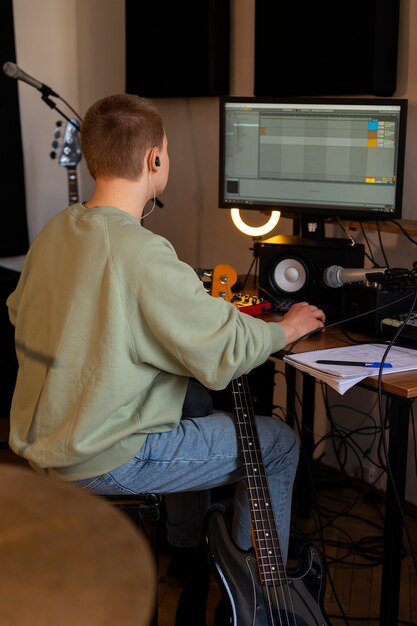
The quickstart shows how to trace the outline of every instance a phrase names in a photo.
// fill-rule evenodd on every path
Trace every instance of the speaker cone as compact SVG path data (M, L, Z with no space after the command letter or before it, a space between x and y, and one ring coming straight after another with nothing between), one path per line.
M309 275L307 266L300 260L296 258L285 258L277 262L271 273L271 279L274 286L284 293L294 294L304 288L308 283L308 277Z

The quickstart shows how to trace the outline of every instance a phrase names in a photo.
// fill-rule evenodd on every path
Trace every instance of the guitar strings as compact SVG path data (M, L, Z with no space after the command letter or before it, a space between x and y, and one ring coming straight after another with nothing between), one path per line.
M259 468L259 462L257 450L258 446L251 443L257 444L257 433L251 432L251 426L247 420L243 420L243 424L238 422L240 430L243 459L247 466L250 462L253 467L253 459L247 460L245 457L245 450L248 457L255 456L256 463ZM248 413L249 396L247 393L245 402L245 396L241 392L242 383L237 382L237 394L239 398L239 403L235 406ZM263 581L268 602L269 614L272 621L272 626L275 624L275 620L271 592L266 580ZM252 489L256 494L258 490L255 478L253 476L254 485L252 488L250 480L249 473L247 470L246 474L248 485L248 497L253 503L253 496ZM288 615L283 587L280 567L278 565L277 570L279 580L281 593L288 621ZM269 522L267 529L260 511L260 520L262 527L263 535L266 536L268 529L271 537L271 528ZM268 548L266 555L268 560L269 570L271 573L273 569L273 562ZM254 527L257 527L258 523L254 511L254 506L252 505L251 509ZM275 585L274 590L276 607L279 609L279 600ZM283 624L280 610L277 616L281 625ZM266 559L258 552L258 558ZM263 552L262 548L258 544L257 548ZM242 431L244 426L247 432ZM243 441L247 442L245 447ZM242 417L246 417L244 412ZM264 497L265 502L268 500ZM258 567L260 568L259 562Z
M274 584L275 605L278 609L279 625L284 626L282 618L286 618L286 624L290 626L291 615L293 620L291 624L296 624L295 612L281 553L279 543L275 541L276 552L275 565L271 549L266 546L266 554L270 572L276 572L279 579L279 592ZM254 456L255 462L251 459L251 466L256 464L258 468L263 468L263 464L256 425L247 419L242 422L238 420L237 425L241 435L241 447L244 463L248 466L248 461L245 457L245 453L249 458ZM261 484L261 488L267 514L265 519L264 512L258 507L259 515L264 537L269 537L269 543L274 539L277 532L272 508L267 488ZM239 412L238 407L245 412L241 416L246 417L251 410L249 390L247 380L242 378L243 382L238 380L232 381L232 391L239 399L239 403L235 402L237 417ZM273 612L273 597L266 579L264 586L269 606L269 610L272 626L276 624ZM253 478L254 483L252 488L248 470L245 475L248 483L248 497L253 502L252 490L259 494L259 488L256 484L256 477ZM259 525L252 505L252 516L254 526ZM248 445L244 446L243 441L247 441ZM280 603L279 595L283 596ZM264 560L264 556L257 555ZM246 388L243 394L242 387ZM270 523L272 515L273 524ZM284 614L280 613L283 608ZM263 549L257 546L259 550ZM273 579L271 574L271 582Z

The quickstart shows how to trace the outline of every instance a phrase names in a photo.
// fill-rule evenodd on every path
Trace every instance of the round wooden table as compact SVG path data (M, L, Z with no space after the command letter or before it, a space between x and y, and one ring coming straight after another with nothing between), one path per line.
M148 626L154 605L157 581L154 561L147 540L126 516L105 501L72 485L39 475L28 469L0 463L0 624L10 626Z

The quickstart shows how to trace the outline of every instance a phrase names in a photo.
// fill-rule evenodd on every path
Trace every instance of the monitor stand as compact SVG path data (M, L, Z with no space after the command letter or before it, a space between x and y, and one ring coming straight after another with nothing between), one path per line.
M342 237L338 238L334 238L326 237L325 232L325 220L324 216L311 214L301 214L298 218L293 218L293 236L279 236L266 241L271 242L274 238L276 243L294 245L298 243L309 246L327 248L343 248L352 246L352 241L347 238Z
M323 216L307 215L302 215L298 221L298 233L294 232L294 234L298 234L304 239L310 239L321 240L325 239L325 222Z

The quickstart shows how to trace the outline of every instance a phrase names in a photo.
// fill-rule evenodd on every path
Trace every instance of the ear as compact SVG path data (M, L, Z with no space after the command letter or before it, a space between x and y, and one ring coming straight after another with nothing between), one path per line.
M151 172L156 172L160 166L161 164L159 154L159 148L155 146L150 151L148 157L148 170L151 174Z

